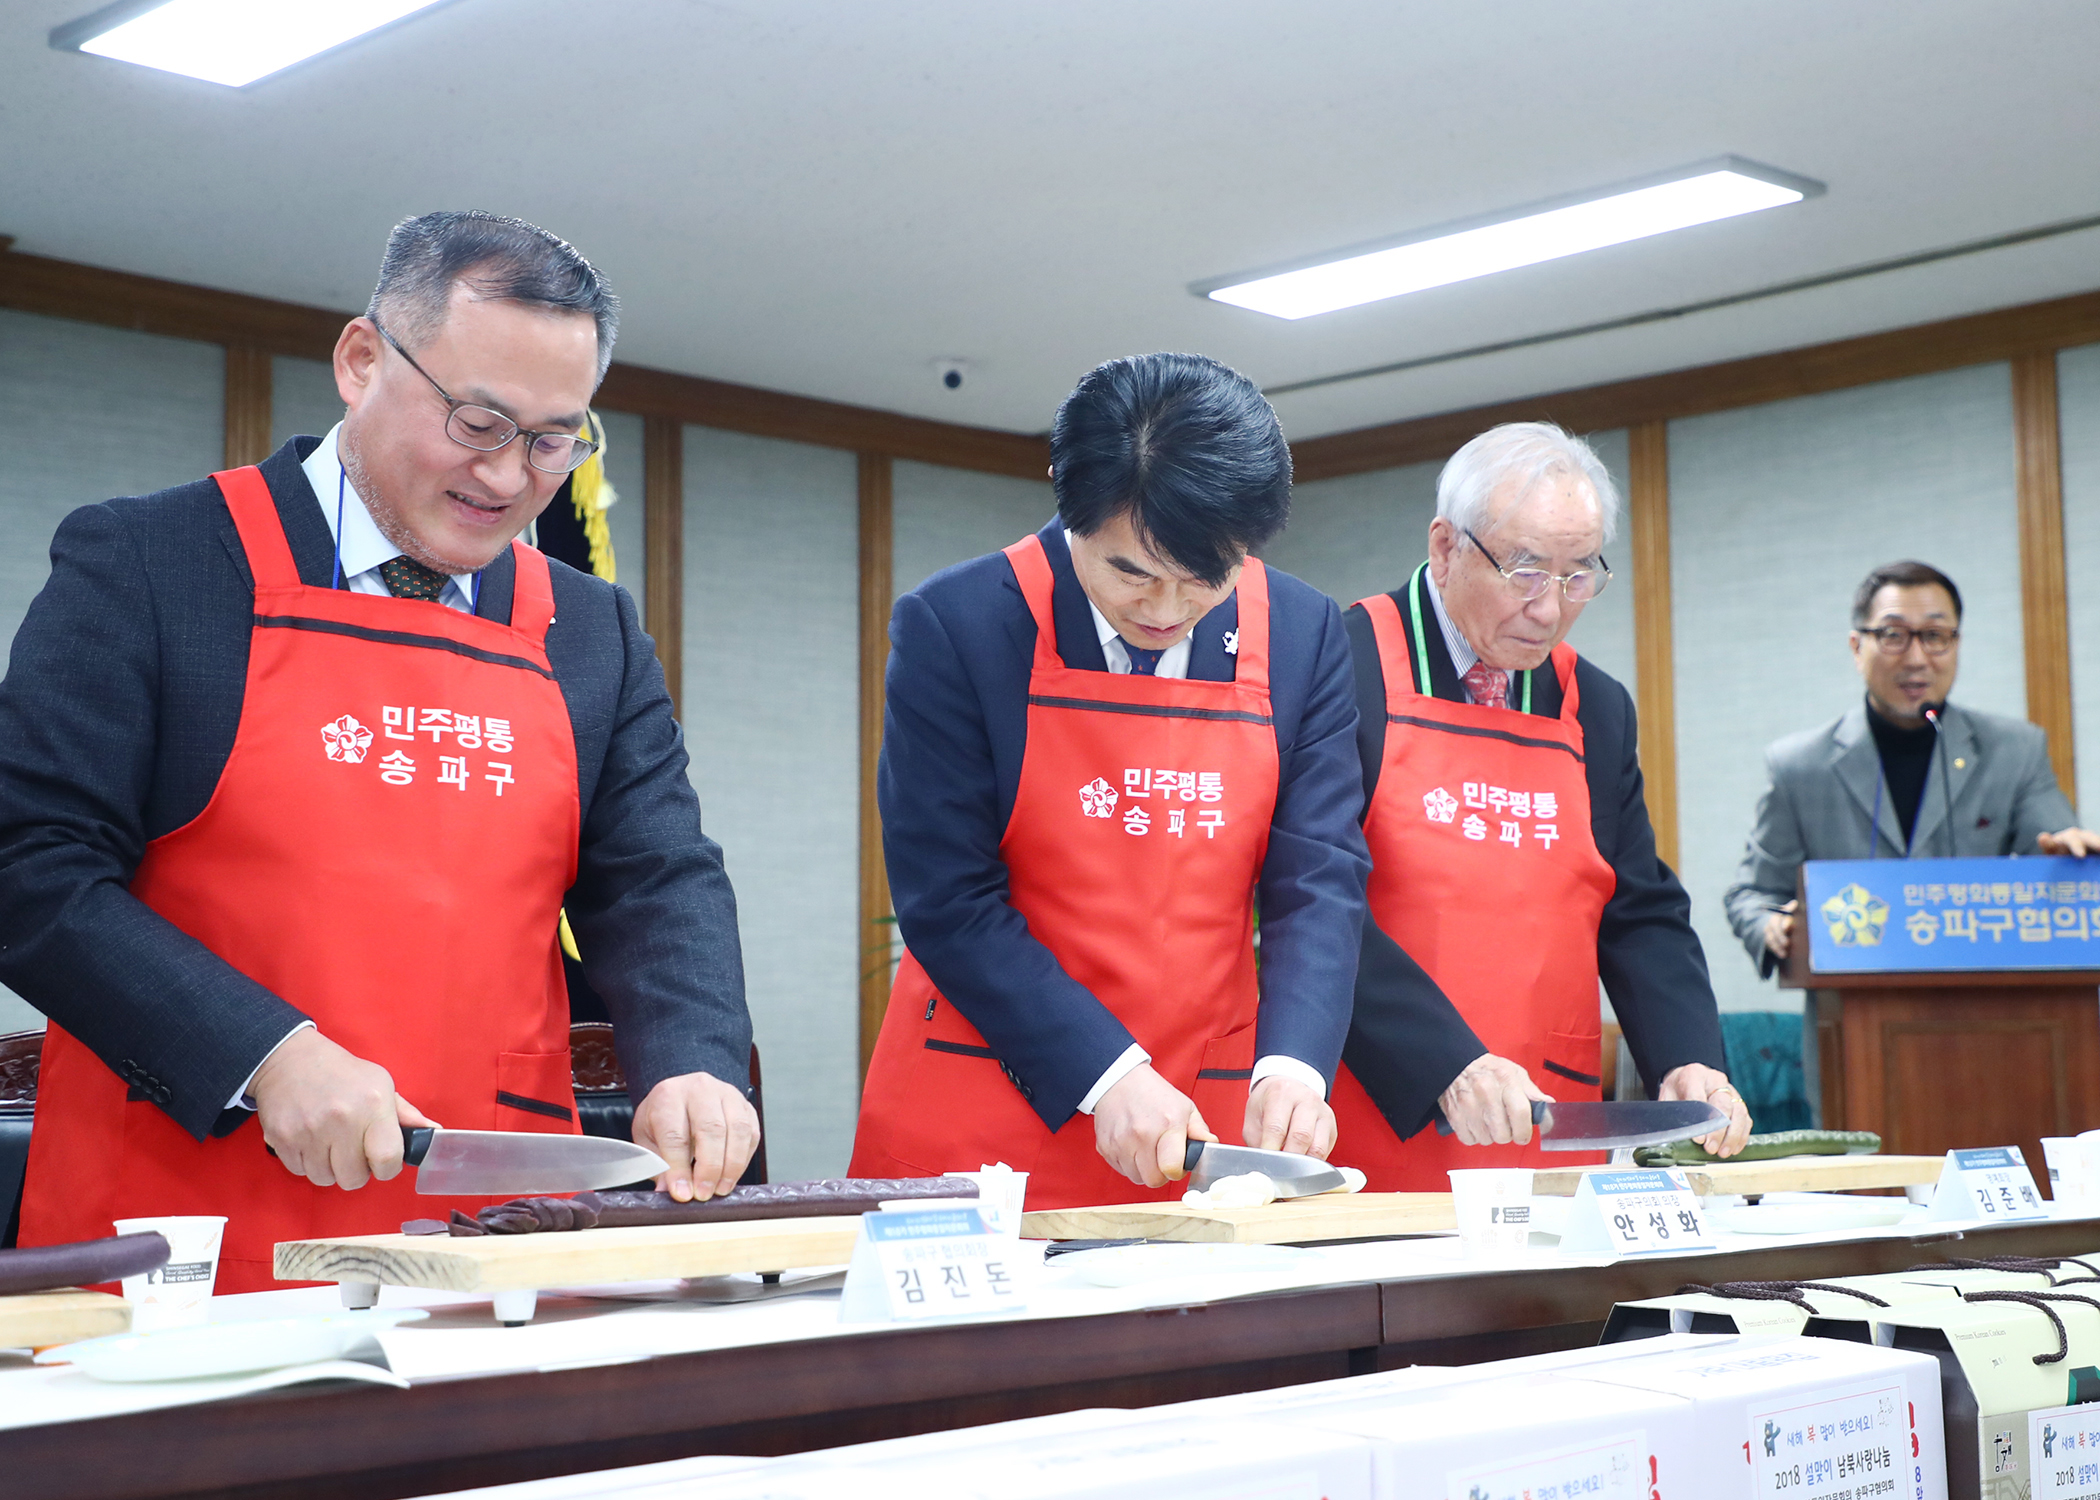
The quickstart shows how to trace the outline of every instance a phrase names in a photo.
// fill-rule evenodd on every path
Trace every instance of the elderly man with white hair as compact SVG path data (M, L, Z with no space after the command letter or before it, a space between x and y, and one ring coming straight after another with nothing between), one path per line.
M1715 1000L1684 888L1657 855L1637 758L1634 708L1627 690L1564 643L1570 626L1611 579L1602 551L1615 533L1617 493L1605 468L1587 444L1547 423L1509 423L1474 437L1442 470L1426 560L1399 589L1358 602L1345 616L1354 659L1368 842L1374 862L1352 1028L1333 1099L1340 1138L1333 1160L1362 1167L1377 1190L1442 1190L1448 1168L1532 1164L1531 1101L1599 1096L1600 977L1650 1091L1665 1099L1709 1099L1731 1119L1704 1142L1723 1156L1739 1150L1751 1122L1728 1078Z

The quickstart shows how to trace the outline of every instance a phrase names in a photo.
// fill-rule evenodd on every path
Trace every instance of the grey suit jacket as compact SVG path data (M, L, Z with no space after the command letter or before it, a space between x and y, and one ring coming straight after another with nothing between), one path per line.
M2036 853L2038 835L2074 826L2076 815L2055 781L2043 730L2027 722L1948 705L1908 847L1881 779L1880 760L1862 702L1836 720L1772 743L1766 753L1770 784L1759 803L1742 862L1724 898L1732 926L1764 976L1778 965L1764 949L1764 917L1795 897L1799 867L1807 860L1876 857L1986 857ZM1872 822L1879 788L1878 824Z

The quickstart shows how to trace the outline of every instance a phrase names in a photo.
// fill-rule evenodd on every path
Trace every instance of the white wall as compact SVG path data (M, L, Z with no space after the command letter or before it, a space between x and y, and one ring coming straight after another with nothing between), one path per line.
M2082 826L2091 827L2100 814L2100 344L2063 351L2058 358L2061 421L2064 517L2077 786Z
M49 540L63 516L80 506L117 496L142 494L201 477L222 466L224 454L224 360L218 346L0 310L0 404L32 440L20 443L0 471L0 524L10 543L0 551L0 641L11 641L30 602L49 576ZM0 988L0 1033L40 1026L43 1018L12 994Z
M1723 1008L1799 1008L1800 994L1763 983L1729 929L1722 906L1765 782L1761 749L1780 736L1837 717L1859 701L1862 690L1847 647L1851 598L1860 579L1877 564L1915 556L1940 567L1958 583L1966 603L1957 701L1981 710L2022 717L2025 702L2009 370L1998 363L1689 419L1669 426L1673 616L1682 873Z
M332 366L329 362L282 356L272 358L271 427L273 450L297 435L323 436L342 418L345 408L336 388Z
M1040 530L1056 511L1049 480L1030 480L897 460L892 475L894 594L908 593L940 569L1007 547L1022 537Z
M705 828L722 846L737 896L750 1007L763 1060L771 1174L779 1181L844 1173L858 1106L858 508L855 458L849 453L695 427L685 428L683 717Z

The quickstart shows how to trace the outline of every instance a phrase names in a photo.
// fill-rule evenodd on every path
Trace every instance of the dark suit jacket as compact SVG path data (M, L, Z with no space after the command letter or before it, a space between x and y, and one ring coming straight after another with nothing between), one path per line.
M234 523L216 484L208 479L141 498L119 499L74 511L52 541L52 575L17 631L0 697L0 978L120 1072L125 1064L168 1094L161 1107L198 1139L220 1126L224 1103L302 1014L133 899L127 887L148 842L191 821L208 803L233 745L242 708L254 588ZM732 893L716 845L703 836L682 739L653 650L626 591L550 561L557 616L545 643L575 731L582 813L579 872L566 904L591 979L612 1008L620 1054L636 1099L663 1078L701 1070L746 1087L750 1035ZM334 553L326 519L299 465L318 440L298 437L262 464L303 582L328 587ZM516 565L507 552L483 574L477 613L508 620Z
M878 785L888 871L901 935L915 958L1022 1084L1030 1103L1051 1130L1062 1126L1104 1071L1132 1044L1131 1034L1101 1002L1066 974L1007 899L1007 874L998 850L1017 795L1026 735L1026 700L1036 628L1007 559L996 553L944 570L898 601L891 619L885 730ZM1271 570L1271 692L1282 777L1259 886L1262 991L1255 1055L1287 1054L1333 1076L1347 1024L1369 863L1358 823L1360 795L1348 653L1336 604L1292 577ZM1068 667L1107 671L1100 640L1056 519L1039 532L1053 572L1058 652ZM1195 627L1188 677L1231 681L1235 664L1222 642L1238 621L1236 594Z
M1700 943L1689 922L1689 896L1656 852L1637 756L1634 704L1622 684L1578 657L1576 676L1593 834L1599 852L1615 871L1616 885L1601 918L1596 951L1601 979L1650 1094L1672 1069L1693 1061L1724 1069L1726 1062L1716 1005ZM1366 920L1353 1024L1343 1056L1396 1132L1406 1138L1430 1123L1438 1097L1464 1067L1488 1051L1440 989L1376 924ZM1356 605L1344 617L1353 656L1359 723L1357 737L1366 808L1377 786L1387 725L1384 675L1368 612ZM1425 633L1433 696L1458 703L1465 699L1440 629L1432 625ZM1553 671L1533 672L1531 712L1558 718L1564 695ZM1391 595L1406 616L1405 586Z

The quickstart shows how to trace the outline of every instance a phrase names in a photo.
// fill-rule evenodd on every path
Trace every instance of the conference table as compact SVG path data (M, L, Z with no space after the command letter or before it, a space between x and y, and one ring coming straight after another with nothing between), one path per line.
M1821 1239L1722 1236L1718 1250L1614 1261L1535 1250L1523 1263L1477 1266L1447 1237L1317 1246L1300 1269L1265 1277L1199 1277L1118 1292L1061 1294L1045 1315L953 1325L854 1329L838 1326L835 1293L731 1307L680 1308L672 1323L717 1346L650 1355L575 1356L594 1330L643 1327L610 1321L677 1304L603 1302L543 1300L538 1332L519 1342L489 1323L485 1304L441 1307L461 1333L424 1342L445 1351L523 1349L530 1368L499 1368L511 1354L450 1354L457 1367L409 1370L409 1389L343 1384L298 1387L232 1400L0 1429L0 1489L20 1500L114 1500L213 1493L248 1500L382 1500L713 1453L776 1455L1087 1407L1138 1407L1424 1364L1460 1365L1595 1343L1614 1303L1667 1294L1688 1283L1827 1278L1998 1256L2064 1256L2100 1251L2100 1218L2062 1218L2004 1226L1914 1224ZM260 1294L288 1311L326 1306L333 1288ZM43 1378L18 1357L0 1368L0 1424L8 1421L9 1382Z

